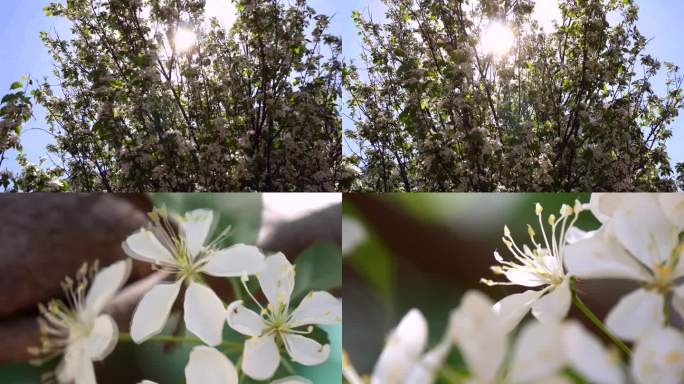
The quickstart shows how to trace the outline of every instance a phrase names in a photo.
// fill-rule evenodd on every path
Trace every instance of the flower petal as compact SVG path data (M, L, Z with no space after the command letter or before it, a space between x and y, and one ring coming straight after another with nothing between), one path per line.
M185 245L192 259L194 259L203 247L213 225L213 211L206 209L198 209L188 212L184 215L177 218L179 229L185 242Z
M297 327L309 324L334 324L342 321L342 305L341 301L329 293L324 291L317 291L308 293L296 309L292 312L289 324L293 327Z
M458 309L452 312L450 319L450 328L455 342L459 347L467 364L474 378L482 382L494 382L503 362L507 349L507 328L494 311L492 302L488 297L477 291L469 291L464 296Z
M185 293L184 308L184 319L187 329L197 336L208 345L213 346L220 344L222 337L222 332L225 319L225 307L221 301L211 288L203 284L191 282L188 287Z
M640 288L621 298L617 305L611 309L606 318L606 324L617 336L626 340L633 341L642 336L642 334L655 325L663 324L664 320L663 307L663 296L656 292Z
M569 245L565 249L564 261L569 274L582 278L622 278L646 281L650 278L648 272L633 257L629 255L611 231L611 223L596 231L592 236Z
M505 297L495 304L493 307L494 312L499 316L505 328L509 331L513 330L529 311L533 303L540 298L543 293L543 290L536 291L534 290L528 290L522 293L512 294Z
M684 193L663 193L658 195L660 205L668 219L679 229L684 229Z
M278 348L275 342L274 335L269 335L261 337L253 337L245 341L243 354L242 369L245 374L251 378L258 380L266 380L273 376L279 365L280 361L280 357Z
M618 359L613 358L609 352L594 335L587 331L579 322L571 321L566 324L563 331L563 344L566 354L573 368L592 383L603 384L619 384L624 382L624 375L621 369Z
M602 223L606 223L611 220L613 215L624 199L629 197L628 194L612 193L592 193L590 199L590 209L594 216Z
M227 319L228 325L236 331L244 335L251 336L259 336L262 332L265 326L266 326L261 316L257 313L247 308L243 305L243 301L237 300L228 305L227 312Z
M557 322L562 320L567 316L571 303L571 293L569 285L569 278L565 278L561 284L557 286L550 292L543 296L532 304L532 313L540 322Z
M327 360L330 354L330 348L329 344L323 345L312 339L298 334L285 334L283 338L285 346L293 361L308 366L321 364Z
M633 356L631 366L631 371L637 383L644 384L679 384L684 376L684 337L677 329L669 328L656 328L648 332L637 342L633 352Z
M313 382L303 377L299 376L289 376L287 377L272 381L271 384L313 384Z
M405 377L405 373L411 365L415 363L423 352L427 344L428 330L427 321L419 310L415 309L411 309L402 319L396 328L390 333L385 346L376 364L372 374L372 383L391 383L400 381Z
M566 357L564 352L558 345L558 337L561 333L561 327L560 323L542 323L534 321L525 325L522 329L517 339L512 352L512 358L510 371L511 383L521 383L539 380L557 373L566 363Z
M77 367L76 374L74 378L74 384L96 384L96 380L94 368L92 361L83 353L80 357L80 361Z
M91 316L95 316L100 313L103 307L113 298L117 291L121 288L128 278L131 268L131 261L128 259L114 263L98 272L93 279L91 286L86 296L85 303L86 310Z
M415 384L430 384L434 383L437 371L441 368L449 353L452 344L450 339L446 338L412 365L410 367L406 375L405 382Z
M294 287L295 277L295 269L281 252L265 258L265 267L262 272L257 275L261 287L264 294L272 305L276 308L282 305L287 307Z
M507 279L515 284L527 287L535 287L547 284L546 280L537 274L518 270L516 269L511 269L504 272Z
M90 360L97 361L101 361L110 354L116 345L118 338L118 328L113 318L110 315L104 314L96 318L91 331L86 340L85 347L86 353Z
M617 238L623 246L645 265L653 269L660 263L667 262L674 248L678 242L678 233L663 212L655 195L647 194L638 194L639 199L628 205L623 206L616 211L613 222L613 230Z
M182 281L180 280L171 284L156 284L150 291L146 293L138 304L132 318L130 333L132 338L136 343L140 343L144 341L148 338L157 334L161 331L165 324L171 309L178 295Z
M187 384L238 384L238 379L237 371L233 363L224 354L213 348L202 346L196 346L191 351L188 362L185 368L185 375Z
M155 264L172 265L176 265L177 264L173 256L167 248L163 246L152 232L142 227L140 230L130 236L122 243L122 247L126 254L135 259L146 262Z
M251 275L255 274L263 269L265 256L261 252L256 246L241 244L237 244L228 248L212 252L209 256L207 264L201 270L209 275L225 277L238 277L244 274Z
M156 384L158 383L148 380L144 380L138 383L139 384Z
M63 357L56 369L56 375L59 382L66 383L72 382L76 375L78 365L80 362L80 356L84 354L84 344L82 341L70 344L65 349Z

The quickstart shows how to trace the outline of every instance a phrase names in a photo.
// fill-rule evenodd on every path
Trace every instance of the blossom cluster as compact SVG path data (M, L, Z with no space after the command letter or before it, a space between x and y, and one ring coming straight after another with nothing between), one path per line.
M463 297L459 307L452 311L444 334L437 345L426 351L428 336L427 321L418 309L409 311L390 335L369 379L363 379L345 358L344 376L350 384L359 384L369 380L371 384L432 383L439 377L461 383L573 383L578 376L591 383L606 384L632 383L677 384L684 381L684 335L680 327L674 325L684 314L684 263L679 262L684 254L684 194L593 194L589 204L563 205L557 215L552 214L544 218L542 205L537 204L538 228L528 225L530 244L519 246L506 226L503 241L513 258L506 258L495 251L496 264L491 271L504 277L507 281L482 280L489 285L515 285L528 288L525 292L512 294L495 303L480 291L469 291ZM610 279L614 278L634 280L640 287L620 298L602 322L582 301L577 284L585 279ZM577 320L568 319L568 312L573 303L612 344L607 345ZM587 210L602 223L598 230L585 232L575 227L576 219ZM459 351L466 366L465 371L452 368L446 362L453 348ZM534 317L523 324L523 319L529 311Z
M255 380L269 380L275 375L281 361L281 350L294 362L308 366L321 364L329 358L331 346L322 344L310 337L315 325L341 323L342 310L341 301L325 291L311 291L297 304L291 303L295 282L295 268L282 253L266 256L254 245L236 244L226 248L221 245L229 234L229 228L211 237L216 222L212 210L198 209L179 215L171 215L163 208L149 213L150 223L129 236L121 244L129 258L149 263L173 279L159 283L145 293L134 311L130 326L130 339L139 344L161 333L179 295L183 292L183 318L186 329L202 344L193 348L184 372L188 384L238 383L238 370ZM128 278L132 260L126 259L115 263L95 273L96 268L82 267L75 279L67 278L63 286L67 302L55 299L46 306L40 305L41 346L30 351L39 360L63 357L55 372L49 375L60 383L95 384L96 379L93 363L105 359L112 351L120 337L117 325L105 309ZM259 311L254 311L241 299L226 305L204 280L206 276L234 278L236 290L244 289ZM226 322L233 330L249 338L240 343L241 356L239 368L218 348L223 342L223 329ZM249 289L250 276L255 276L267 303L262 304ZM291 375L272 382L277 383L310 383L308 379Z

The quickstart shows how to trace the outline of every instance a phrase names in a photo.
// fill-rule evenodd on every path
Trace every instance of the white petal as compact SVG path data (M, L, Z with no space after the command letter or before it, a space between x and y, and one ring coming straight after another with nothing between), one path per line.
M259 336L262 332L265 326L266 326L261 316L257 313L247 308L243 305L243 301L237 300L228 305L227 312L227 319L228 325L236 331L244 335L251 336Z
M131 329L131 337L136 343L140 343L144 341L148 338L157 334L163 329L171 309L178 295L182 281L180 280L171 284L156 284L150 291L146 293L138 304L132 318Z
M237 371L233 363L224 354L213 348L202 346L196 346L191 351L188 362L185 368L185 375L187 384L238 384L238 379Z
M634 377L639 384L680 384L684 375L684 337L678 330L671 328L656 329L647 332L644 336L636 345L633 351L631 370Z
M212 227L213 223L213 211L206 209L197 209L187 213L183 216L177 218L180 231L183 236L185 243L187 249L193 259L197 256L205 243Z
M562 283L533 303L532 308L532 313L540 322L557 322L562 320L567 316L571 303L571 293L569 285L569 278L565 278Z
M624 198L629 196L627 194L615 193L592 193L590 199L590 209L593 214L600 222L605 224L611 219L615 212L622 202Z
M367 233L362 223L357 219L346 214L342 219L342 254L345 255L349 254L352 250L365 241L367 237Z
M128 278L131 268L131 261L128 259L114 263L98 272L95 276L86 297L85 303L86 309L91 316L96 316L109 301L113 298L117 291L121 288Z
M153 263L157 263L165 265L175 265L177 264L174 258L168 249L162 245L153 233L145 228L141 228L139 231L129 236L122 244L123 250L131 257L138 260Z
M74 378L74 384L96 384L96 380L94 368L93 364L84 353L80 358L80 363L78 364L76 374Z
M280 361L280 355L273 335L259 337L253 337L245 341L242 364L242 369L245 374L250 377L257 380L266 380L273 376L279 365Z
M584 377L593 383L602 384L620 384L624 382L624 376L620 366L619 358L617 358L608 351L594 335L590 333L578 322L573 321L566 324L563 331L563 344L568 358L572 366Z
M445 339L423 356L416 362L409 369L405 379L405 383L420 384L434 384L436 373L442 366L447 357L452 345L451 340Z
M655 195L649 194L639 194L639 199L617 210L613 220L613 231L622 245L644 264L654 270L659 263L667 262L678 241L678 233L664 214Z
M342 305L341 301L329 293L324 291L317 291L308 293L296 309L292 312L289 324L293 327L297 327L308 324L334 324L342 321Z
M545 279L538 275L534 273L527 272L514 269L505 271L505 275L508 280L518 285L529 287L535 287L543 285L547 283Z
M213 252L209 255L207 264L202 269L202 271L213 276L230 277L238 277L244 274L251 275L261 271L264 267L264 256L258 248L254 246L241 244L236 244L231 247Z
M606 224L592 236L567 246L565 250L564 261L569 274L582 278L619 278L632 279L644 281L650 279L649 274L634 258L630 256L611 231L611 224Z
M100 361L109 355L116 345L118 338L118 328L112 317L109 315L105 314L96 318L94 322L93 327L85 342L85 347L86 353L90 360L96 361Z
M452 312L450 319L450 328L453 334L454 340L460 349L469 368L474 377L483 382L493 382L499 371L507 350L507 335L508 329L493 309L493 304L487 296L477 291L469 291L464 296L458 309Z
M522 293L512 294L503 298L493 306L493 309L501 319L503 326L509 331L513 330L529 311L533 303L543 295L543 290L536 291L534 290L528 290Z
M73 381L76 375L81 356L85 354L85 345L81 340L80 342L72 343L67 346L64 352L64 357L60 362L56 369L56 375L59 382L64 383L69 383Z
M327 360L330 354L330 345L322 345L313 339L297 334L286 334L284 337L284 343L287 350L293 361L308 366L320 364Z
M684 193L663 193L658 195L659 200L661 207L668 218L679 230L684 229Z
M427 321L419 310L415 309L411 309L402 319L398 325L390 334L372 373L372 383L392 383L404 378L408 368L417 361L425 349L427 343L428 331Z
M272 305L277 308L281 305L287 306L294 287L295 277L295 269L281 252L265 258L265 267L261 273L257 274L260 285L264 294Z
M606 325L619 337L631 341L638 339L645 332L652 327L661 325L664 321L663 306L663 296L656 292L640 288L621 298L617 305L611 309L606 319Z
M313 384L313 382L303 377L299 376L289 376L284 378L272 381L271 384Z
M558 340L562 330L560 323L542 323L534 321L524 326L519 335L513 348L510 372L511 379L511 383L523 383L541 379L552 375L556 373L565 365L567 360L564 351L558 346Z
M158 383L148 380L144 380L138 383L139 384L156 384Z
M577 242L594 236L596 231L584 231L572 225L567 231L565 236L565 240L567 244L572 244Z
M215 346L221 342L222 338L222 332L225 319L225 307L221 301L211 288L203 284L191 282L185 293L184 308L184 319L187 329L197 336L208 345Z

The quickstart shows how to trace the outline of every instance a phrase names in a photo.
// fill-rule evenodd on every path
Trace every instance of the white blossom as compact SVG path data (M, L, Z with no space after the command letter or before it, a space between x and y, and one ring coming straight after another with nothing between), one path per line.
M41 336L41 347L28 350L35 356L48 359L60 355L64 356L54 373L59 383L96 384L93 362L100 361L109 355L118 341L118 327L110 315L102 313L103 308L107 305L128 278L131 266L130 259L113 263L95 274L95 268L88 269L85 264L78 272L75 279L67 278L62 286L68 301L53 300L46 306L41 304L39 308L42 316L39 320ZM88 280L92 278L90 286Z
M370 384L428 384L433 382L437 371L444 362L451 347L450 335L448 331L438 345L429 351L425 351L428 335L427 321L419 310L411 309L402 319L399 324L391 333L387 339L386 344L374 368Z
M133 258L151 263L175 275L175 282L157 284L141 299L134 313L131 326L131 337L137 344L161 332L183 283L187 285L184 301L184 319L187 329L211 346L217 345L221 342L225 308L219 297L202 280L202 274L225 277L237 277L246 274L255 274L264 267L264 255L254 246L237 244L227 248L219 248L220 243L228 234L227 230L211 241L208 240L214 223L212 211L204 209L195 210L174 218L179 230L174 230L166 212L163 208L151 213L152 225L129 236L123 244L125 252Z
M532 226L527 226L533 249L526 244L521 248L515 243L507 226L505 227L503 241L513 256L513 261L506 260L497 252L493 253L499 265L491 267L494 273L503 275L510 281L501 283L485 279L481 280L488 285L519 285L527 287L543 287L539 290L531 290L507 296L495 305L495 309L509 329L513 329L531 308L534 316L542 322L562 320L566 316L571 304L570 280L564 269L564 253L568 239L577 236L572 227L584 207L576 200L574 208L567 205L561 207L559 220L552 213L547 220L550 230L548 237L542 217L543 207L537 203L535 211L538 218L542 240L538 242L535 237L536 233Z
M665 321L664 305L667 296L673 292L673 306L684 316L684 289L679 282L684 275L684 263L680 263L684 248L679 236L684 229L681 222L681 216L671 215L684 201L684 195L633 194L629 195L592 195L591 210L603 223L602 227L590 236L568 247L566 263L569 272L579 278L618 278L638 281L642 286L623 297L609 313L605 323L617 336L633 342L655 325L662 325Z
M231 361L223 354L214 348L203 346L195 346L190 354L189 360L185 368L186 384L238 384L238 379L237 370ZM139 384L156 384L154 381L144 380Z
M242 334L250 337L245 343L242 359L242 369L247 376L259 380L265 380L271 378L280 364L280 354L279 345L283 345L292 360L303 365L317 365L327 361L331 348L305 336L313 331L313 325L324 324L335 324L341 322L342 314L341 301L325 291L310 292L294 310L290 310L290 301L295 283L295 268L281 252L266 258L265 267L257 276L262 291L266 297L268 303L265 307L252 295L247 286L247 274L243 275L243 284L250 297L259 309L258 313L246 307L241 299L228 305L227 314L227 321L230 327Z

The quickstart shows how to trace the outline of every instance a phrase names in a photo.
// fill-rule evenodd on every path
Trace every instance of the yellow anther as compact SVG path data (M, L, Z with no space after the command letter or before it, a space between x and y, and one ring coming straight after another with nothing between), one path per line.
M506 224L504 227L504 233L505 237L510 237L511 234L509 229Z
M556 220L556 219L555 215L551 214L548 218L548 222L550 225L554 225Z
M527 224L528 233L530 237L534 237L535 236L535 232L531 225L529 224Z
M543 208L541 204L540 203L536 203L535 207L535 211L536 215L541 215Z

